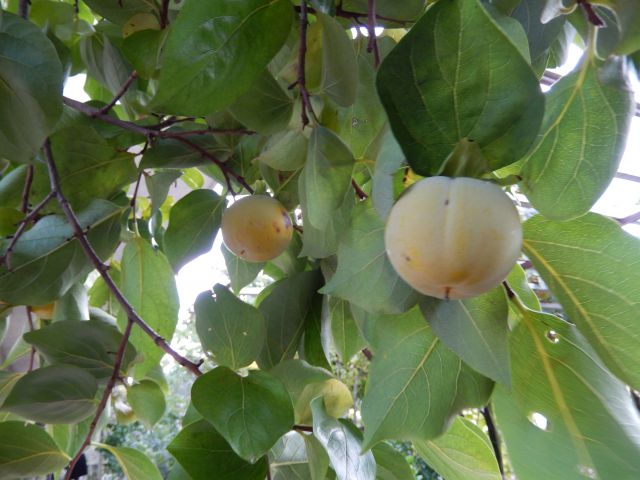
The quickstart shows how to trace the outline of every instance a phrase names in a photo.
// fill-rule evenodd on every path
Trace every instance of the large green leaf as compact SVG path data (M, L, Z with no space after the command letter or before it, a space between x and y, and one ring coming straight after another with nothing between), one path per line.
M321 292L341 298L369 311L377 313L402 313L415 304L419 295L405 283L396 273L387 257L384 244L384 224L372 207L366 203L361 203L354 208L350 227L342 239L338 252L338 268L331 280L322 288Z
M286 128L291 118L293 110L293 99L287 94L269 71L265 69L250 89L228 108L232 115L248 128L265 135L276 133Z
M206 189L199 189L191 192L181 199L172 207L169 225L165 233L163 245L167 258L173 267L174 271L178 271L184 265L198 256L207 252L211 249L216 235L220 226L222 211L225 206L225 200L212 190Z
M40 427L22 422L11 421L0 423L0 478L7 479L45 475L61 469L68 463L69 459L59 448L50 436Z
M319 125L313 131L309 140L306 164L299 179L299 188L301 200L306 213L304 219L305 225L310 224L317 229L324 229L343 203L347 192L351 187L351 178L354 166L354 157L348 148L335 133Z
M251 464L237 456L229 445L207 420L200 420L186 426L173 440L167 448L193 480L210 480L214 478L218 480L264 480L268 467L265 457L255 463Z
M7 271L6 265L0 266L0 300L11 304L24 305L42 305L54 301L66 292L72 285L81 280L92 270L93 266L75 239L70 241L74 234L65 217L60 215L50 215L41 219L28 231L21 236L13 251L11 264L12 272ZM84 210L78 213L78 219L83 229L88 230L88 238L99 257L106 260L112 253L119 241L121 208L107 201L95 200ZM5 253L9 240L2 241L1 252Z
M158 139L153 146L144 153L141 164L141 168L153 168L184 169L194 167L199 167L211 165L211 160L205 157L199 152L193 148L175 139L169 138L164 139ZM190 139L194 144L222 160L227 159L220 154L228 150L226 147L220 144L210 136L203 136ZM175 131L179 134L179 129Z
M47 136L54 128L62 112L62 100L63 74L61 65L54 47L43 32L35 25L17 16L0 10L0 156L13 161L24 162L35 156Z
M439 1L428 10L386 58L380 67L377 83L379 93L388 115L394 133L414 170L423 175L433 175L439 172L445 159L461 139L468 138L477 142L493 170L517 161L525 154L534 140L542 117L544 106L543 98L535 75L516 47L481 5L479 0Z
M213 287L214 297L207 291L199 295L195 303L196 329L204 350L210 354L217 365L226 366L234 370L247 366L256 360L263 347L266 334L265 321L261 312L254 307L242 301L222 285L217 284Z
M635 389L640 389L640 324L638 320L640 313L640 305L636 293L640 287L640 273L636 267L640 262L640 241L625 232L612 221L596 214L589 214L569 222L554 222L537 215L524 223L524 250L536 269L559 300L569 318L589 341L610 370Z
M195 380L192 389L192 402L200 414L215 427L239 456L253 463L266 453L275 444L278 439L292 428L294 422L293 409L289 395L283 383L275 376L265 371L253 370L244 378L225 367L218 367Z
M434 336L418 307L400 316L380 316L375 321L371 345L374 355L371 365L367 387L362 406L362 416L365 427L365 447L369 448L384 439L423 440L430 439L444 433L461 409L485 404L492 392L493 382L472 370Z
M498 423L507 445L510 460L519 479L561 478L569 480L589 478L640 478L640 436L640 416L625 385L613 376L602 363L596 353L574 326L553 316L527 310L522 307L522 319L511 335L512 388L510 393L501 387L496 390L494 402Z
M116 447L105 444L98 443L94 446L107 451L115 457L128 480L162 480L162 476L156 465L143 453L136 449L125 447Z
M470 366L487 377L506 385L510 385L510 376L508 342L508 308L506 296L503 288L500 286L484 294L470 299L455 301L444 301L433 298L425 297L421 304L422 311L433 331L443 343L453 351Z
M328 415L325 409L323 397L314 399L311 403L313 414L313 433L326 450L331 464L336 473L337 480L376 480L376 465L374 457L371 451L361 453L363 449L362 436L356 427L346 420L338 420Z
M271 289L269 295L260 303L259 308L265 318L267 330L266 341L258 362L261 368L267 368L277 364L286 359L293 358L306 323L306 318L310 310L316 292L320 286L321 277L318 270L303 272L276 282Z
M122 25L133 16L138 13L142 13L151 12L157 9L153 3L146 0L120 0L116 2L109 0L85 0L85 3L96 13L114 23Z
M312 476L309 465L306 449L305 439L303 435L297 432L289 432L280 439L270 451L270 467L272 480L288 480L292 479L301 480L312 480Z
M565 220L577 217L587 212L603 193L614 176L623 153L634 107L633 94L628 82L624 58L614 58L601 66L588 53L579 68L556 83L547 95L547 107L542 128L535 146L524 161L521 173L523 190L535 208L548 219Z
M0 406L10 393L12 389L15 384L25 373L19 372L12 372L8 371L0 370Z
M154 101L154 108L167 113L191 115L205 115L219 110L231 104L249 89L259 77L267 64L287 40L293 17L293 12L289 0L245 0L230 2L204 2L191 0L185 3L171 28L164 50L158 93Z
M322 57L322 69L319 90L340 106L346 107L351 105L355 101L358 82L358 69L353 66L357 64L356 56L351 41L342 25L334 18L321 12L316 12L317 21L321 29Z
M322 341L325 352L335 351L345 364L367 344L362 336L350 310L349 303L343 300L325 296L324 298L322 316Z
M465 418L456 418L448 432L444 435L433 440L414 441L413 444L416 451L433 468L441 475L448 480L500 480L501 476L491 444L485 433L477 426Z
M95 397L98 387L96 380L90 373L77 366L69 365L52 365L35 370L24 375L14 386L11 392L2 405L2 409L19 415L24 418L45 424L68 423L77 423L84 419L94 412L96 406Z
M298 130L288 130L277 135L272 136L267 142L266 146L258 158L259 161L278 171L295 171L304 166L307 157L308 147L308 139L305 133Z
M412 470L404 455L394 447L387 443L380 443L371 449L377 465L376 480L412 480L415 478Z
M147 428L151 428L161 419L165 412L166 408L166 404L165 395L161 388L155 381L149 380L143 380L127 389L127 400L134 412L136 416Z
M543 61L546 67L546 58L552 45L561 33L563 29L566 20L564 16L560 16L548 22L543 23L541 17L544 7L544 2L537 0L522 0L516 7L511 15L522 24L527 35L531 60L533 65Z
M310 403L315 397L322 396L329 415L337 418L345 414L353 405L353 399L348 388L328 371L322 368L310 365L302 360L295 359L282 362L274 367L271 372L283 382L292 400L294 406L295 424L312 424L312 419Z
M222 243L221 248L231 285L232 290L237 294L246 286L253 282L264 266L264 263L260 262L248 262L243 260L234 254Z
M53 323L43 328L25 334L24 339L40 351L50 364L71 364L86 370L99 380L105 380L110 377L113 370L114 361L122 336L115 327L96 320L84 321L68 320ZM136 350L129 344L126 349L121 369L123 373L127 372L129 365L136 359Z
M140 317L158 334L168 342L171 341L177 322L179 302L173 271L166 258L161 252L157 251L146 241L139 236L126 244L122 258L121 287L123 294ZM134 328L131 335L131 341L136 348L144 357L143 362L136 366L136 377L142 377L158 363L164 354L150 337L140 329ZM119 324L123 325L128 319L121 313L118 318Z

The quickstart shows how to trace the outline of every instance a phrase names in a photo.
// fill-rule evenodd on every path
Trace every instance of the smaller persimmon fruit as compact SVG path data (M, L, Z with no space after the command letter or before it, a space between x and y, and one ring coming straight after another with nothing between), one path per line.
M462 299L475 296L492 289L505 279L520 255L522 240L522 232L519 214L512 201L498 186L487 181L469 178L450 178L441 176L422 179L413 185L396 203L390 212L385 230L385 246L390 262L400 277L416 290L427 295L444 299Z
M285 251L291 241L293 230L293 226L288 213L279 201L268 196L260 195L251 195L243 198L235 202L223 213L221 227L224 242L229 250L242 259L251 262L264 262L275 258Z

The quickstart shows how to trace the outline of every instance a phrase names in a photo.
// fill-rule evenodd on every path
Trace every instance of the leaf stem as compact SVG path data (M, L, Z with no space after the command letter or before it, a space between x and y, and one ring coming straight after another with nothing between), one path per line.
M506 480L504 469L503 459L500 446L500 440L497 429L493 420L490 409L489 405L480 410L485 420L487 427L489 436L499 468L501 474L502 480Z
M577 0L577 3L582 7L586 17L589 22L593 25L597 27L604 27L604 22L595 11L591 3L585 0Z
M306 66L307 38L308 19L307 14L307 7L306 0L300 1L300 40L298 56L297 83L300 92L301 104L302 108L301 113L302 128L304 129L309 123L308 111L315 117L310 100L309 92L306 87L306 74L305 70Z
M26 20L28 19L29 8L30 2L29 0L20 0L19 3L19 8L18 12L21 17Z
M104 107L99 110L99 114L103 115L108 113L124 95L128 89L138 77L138 74L136 70L133 70L121 87L115 95L113 99Z
M88 240L71 206L61 190L58 172L51 151L50 142L48 138L43 147L50 178L51 192L56 195L58 202L74 232L74 234L87 256L104 280L106 285L118 302L129 320L139 326L154 342L159 348L172 357L181 365L197 376L202 374L198 365L179 354L139 316L135 310L127 300L108 273L109 267L102 262Z
M90 425L89 430L81 446L73 458L70 462L65 476L65 480L70 480L74 468L84 451L90 443L98 422L107 404L107 402L118 378L120 370L132 328L133 322L129 319L118 348L114 362L114 367L97 408L93 419Z
M368 41L367 52L372 53L373 51L374 59L374 66L376 70L379 67L380 63L380 55L375 31L376 15L376 7L375 0L368 0L367 25L368 37Z
M21 211L26 214L28 210L29 202L29 197L34 175L34 167L31 163L27 168L26 176L24 185L21 197Z
M25 308L30 332L34 331L34 324L32 312L32 308L30 306L26 306ZM29 359L28 372L30 372L33 370L34 366L36 350L34 345L31 345L30 355Z

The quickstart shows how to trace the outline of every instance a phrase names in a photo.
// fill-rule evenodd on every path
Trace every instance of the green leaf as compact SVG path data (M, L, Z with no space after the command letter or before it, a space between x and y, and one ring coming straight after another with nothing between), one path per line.
M90 320L89 303L88 296L86 287L81 283L76 283L61 297L55 303L52 320L54 322L62 320Z
M134 15L140 13L152 12L156 9L153 3L145 0L122 0L115 3L109 0L86 0L85 2L91 9L91 10L115 24L122 25Z
M523 303L529 308L535 310L541 310L540 301L535 293L528 284L526 272L524 270L518 263L513 268L506 280L509 286L518 296Z
M371 449L377 465L376 480L414 480L414 475L412 470L405 457L397 450L388 443L380 443Z
M214 240L220 226L222 211L225 206L226 201L212 190L201 189L190 192L172 207L169 225L164 236L164 249L167 257L176 272L184 265L198 256L207 252L212 248Z
M318 126L313 131L309 140L307 159L306 164L299 179L299 190L301 194L301 201L306 212L305 224L310 224L317 229L325 228L342 204L348 191L351 187L351 178L354 166L354 159L352 154L337 135L324 127Z
M425 0L404 0L400 2L396 0L376 0L376 14L383 17L391 18L403 21L409 21L413 20L421 14L425 7ZM368 0L343 0L342 5L343 9L348 11L367 12L368 4Z
M63 215L50 215L41 219L28 231L21 236L13 251L11 263L13 271L8 271L5 264L0 269L0 300L10 304L23 305L42 305L50 303L60 297L73 285L84 278L94 268L75 238L70 241L74 234ZM103 259L111 256L119 241L121 208L109 202L95 199L86 209L77 213L80 224L84 230L88 230L88 239L99 257ZM1 244L0 251L4 255L9 242L6 238Z
M322 70L319 91L325 94L338 105L347 107L354 103L358 84L358 70L353 66L358 64L352 43L344 27L334 18L321 12L314 13L322 32Z
M518 161L527 151L535 139L544 109L544 101L535 75L516 47L480 4L479 0L453 0L433 4L381 64L377 79L378 90L394 133L414 170L421 175L433 175L438 173L444 160L458 142L465 137L478 143L492 170Z
M0 478L12 478L29 477L48 474L53 471L59 470L66 466L69 459L59 448L50 436L40 427L20 421L0 422Z
M98 448L106 450L116 458L125 476L129 480L162 480L162 475L154 463L143 453L135 449L126 447L115 447L110 445L99 443L93 444Z
M265 264L261 262L248 262L243 260L234 254L222 243L221 249L225 262L232 289L237 294L246 286L253 282L257 276L262 270Z
M421 301L421 309L431 328L440 340L470 366L487 377L509 386L510 378L508 343L508 308L506 296L503 288L500 286L482 295L461 301L444 301L428 297Z
M303 437L305 444L307 457L311 476L311 480L326 480L330 462L327 452L314 435L304 435Z
M247 366L256 360L264 345L266 330L264 317L258 309L242 301L222 285L216 284L213 288L214 298L209 291L200 294L195 303L196 329L204 350L211 355L216 365L226 366L234 370Z
M126 244L122 257L121 288L123 294L137 313L154 331L168 342L171 341L177 322L179 302L173 271L166 258L161 252L154 250L152 246L141 237L137 237ZM131 342L144 357L143 362L136 366L135 377L142 377L158 363L164 354L150 337L140 329L134 328L131 335ZM121 312L117 319L121 326L128 320Z
M321 289L321 293L335 296L375 313L402 313L415 304L419 295L407 285L396 273L387 257L384 244L384 224L372 207L366 203L360 203L354 208L351 220L351 225L341 240L338 252L338 268L331 280Z
M322 320L323 300L324 296L317 294L313 297L313 301L306 319L306 324L300 344L298 354L299 358L306 361L310 364L330 370L331 366L329 362L329 356L323 345L322 332Z
M610 370L634 388L640 389L640 351L637 347L640 340L640 326L637 321L640 309L635 293L640 286L640 274L636 267L640 260L639 252L640 240L624 232L614 221L592 213L570 222L551 222L538 215L525 222L523 228L524 236L523 247L526 254L549 287L558 298L569 318L589 341Z
M308 145L308 140L306 135L302 132L298 130L288 130L278 135L275 135L268 141L267 145L258 158L259 161L278 171L295 171L304 166L307 157Z
M561 33L564 27L566 20L565 16L559 16L548 22L543 23L541 20L542 13L545 7L544 2L537 0L522 0L516 7L512 14L513 18L520 22L524 28L527 36L531 60L534 65L549 55L549 51L552 45Z
M421 440L433 438L444 433L455 417L462 409L485 404L491 394L493 382L472 370L434 336L417 307L400 316L380 316L375 321L371 344L374 355L370 368L368 383L362 406L362 416L365 427L365 448L369 448L384 439Z
M165 412L166 408L166 404L165 395L160 387L155 381L147 380L143 380L127 389L127 400L134 412L136 416L147 428L151 428L161 419Z
M325 408L323 399L319 397L310 402L313 414L313 434L327 451L332 466L336 473L338 480L374 480L376 476L376 464L372 452L360 453L364 450L361 434L354 425L345 420L338 420L329 416Z
M53 365L46 367L40 368L25 375L15 384L11 392L2 405L2 410L9 411L27 419L46 424L69 423L78 423L93 413L96 407L95 398L98 387L96 380L91 374L81 368L71 365Z
M16 383L24 374L23 372L12 372L8 371L0 370L0 406L10 393Z
M142 30L124 38L122 45L122 52L125 57L132 65L141 78L148 79L155 77L157 71L160 64L160 60L161 48L166 38L167 30Z
M342 417L353 404L353 399L350 391L343 383L338 380L328 371L322 368L310 365L304 361L296 359L282 362L275 366L270 372L276 376L283 382L293 402L296 424L311 424L312 418L310 404L313 399L319 396L323 396L327 412L334 417Z
M405 158L400 146L395 139L390 131L387 131L384 136L380 150L376 159L372 187L372 198L373 204L378 214L381 218L386 219L395 202L395 182L396 174L402 167L406 165Z
M148 149L144 154L140 167L144 169L151 168L178 169L207 166L211 164L211 160L203 157L201 153L175 139L169 138L167 139L159 139L154 143L153 147ZM222 152L227 152L226 148L207 136L204 138L194 138L192 142L210 153L217 156Z
M265 319L267 329L266 341L257 363L263 368L268 368L294 356L305 325L306 318L311 308L315 294L320 286L321 278L318 270L303 272L276 282L273 286L268 296L260 303L259 308Z
M114 327L99 321L92 320L88 321L67 320L53 323L43 328L24 334L25 341L34 346L42 353L49 363L56 364L71 364L86 370L99 380L105 380L110 377L113 369L115 355L122 338L121 333ZM136 350L129 344L126 349L121 369L123 373L127 372L129 365L136 359Z
M285 129L289 123L293 110L293 100L266 68L249 90L229 106L229 110L234 117L248 128L264 135L270 135Z
M201 420L190 424L177 435L169 445L167 449L194 480L210 480L214 478L218 480L264 480L268 467L265 457L252 464L247 462L237 456L223 437L214 428L210 423L205 420Z
M587 212L599 198L613 178L623 153L634 108L633 95L626 76L625 63L621 57L613 58L599 68L595 59L587 56L579 68L556 83L547 95L547 107L544 122L536 144L525 160L521 169L523 191L537 210L549 219L565 220L577 217Z
M54 128L62 112L62 98L63 74L61 65L54 47L43 32L34 24L12 14L0 10L0 156L9 160L19 162L29 161L38 152L44 141Z
M159 211L166 200L171 186L181 177L182 171L170 170L168 171L161 171L157 172L152 175L144 175L145 181L151 202L151 209L150 216L152 216ZM172 209L170 213L174 213Z
M640 439L637 434L640 428L640 417L626 386L612 375L602 363L595 352L575 327L551 315L528 311L523 308L522 319L511 334L512 392L499 387L493 400L498 422L509 452L509 458L519 479L561 478L569 480L588 478L637 478L640 474Z
M24 217L25 215L24 213L14 208L0 207L0 236L4 237L12 235L16 230L17 226Z
M441 475L448 480L500 480L501 476L491 444L485 433L477 426L465 418L457 417L453 423L449 431L443 436L433 440L414 441L413 445L417 453L423 458Z
M234 2L204 2L192 1L186 2L172 26L164 48L162 70L160 74L158 93L154 101L154 109L169 113L188 115L205 115L219 110L231 104L248 90L261 75L265 67L287 40L293 17L289 0L243 0Z
M192 401L199 413L203 415L227 441L239 456L253 463L266 453L276 442L279 438L292 428L294 421L292 404L285 387L279 379L268 372L256 370L250 371L246 377L242 377L225 367L218 367L198 378L192 386Z
M270 459L269 463L272 480L287 480L291 479L302 480L312 480L306 449L305 438L302 434L292 431L281 437L271 450L269 455Z
M322 339L325 352L335 351L344 364L348 363L350 359L366 346L367 344L362 336L350 310L349 303L343 300L331 297L325 296L322 319Z

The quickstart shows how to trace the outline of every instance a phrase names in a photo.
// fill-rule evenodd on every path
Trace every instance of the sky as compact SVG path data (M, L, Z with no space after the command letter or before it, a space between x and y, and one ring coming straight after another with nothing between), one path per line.
M183 267L176 276L176 281L181 304L180 313L180 319L188 318L190 309L199 293L209 289L216 283L228 284L229 280L226 274L224 260L221 253L221 235L218 235L211 250ZM612 217L622 218L640 211L640 183L622 179L615 178L609 187L591 210L595 212ZM640 176L640 117L634 116L627 144L618 172ZM64 95L80 101L87 101L90 97L83 91L84 75L78 75L69 78L65 86ZM571 71L578 62L582 52L578 47L572 46L568 62L561 68L553 70L559 74L564 75ZM640 238L640 223L626 225L623 229ZM636 97L636 101L640 102L640 84L634 76L632 80ZM214 188L217 184L208 178L204 188Z

